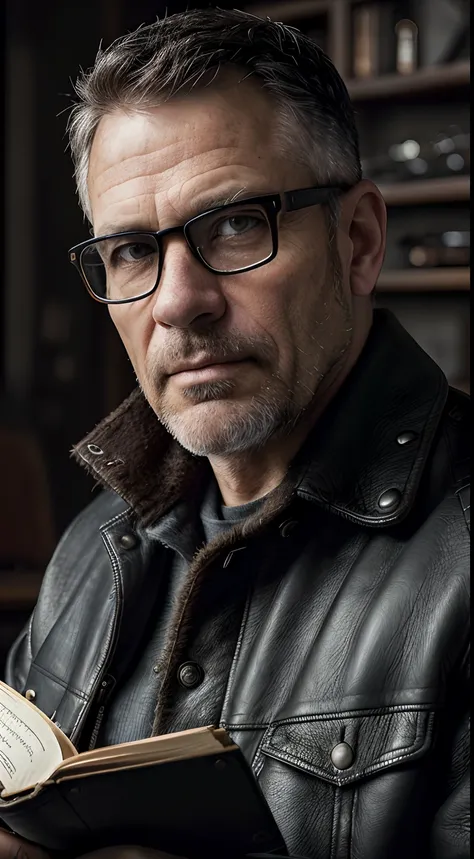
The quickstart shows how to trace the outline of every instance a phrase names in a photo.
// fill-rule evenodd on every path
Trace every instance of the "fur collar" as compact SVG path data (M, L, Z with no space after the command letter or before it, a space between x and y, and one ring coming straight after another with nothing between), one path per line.
M279 491L269 496L269 515L287 502L292 491L356 522L378 526L399 521L412 506L423 467L447 397L448 386L444 375L389 312L378 310L366 345L355 367L300 451ZM139 522L145 526L157 521L178 499L189 496L209 475L208 459L191 455L172 438L160 423L138 388L109 416L72 450L76 457L103 486L116 492L133 508ZM398 496L398 504L386 506L380 504L381 497L389 490ZM402 443L398 440L406 433L410 433L410 442ZM264 506L258 517L267 512Z

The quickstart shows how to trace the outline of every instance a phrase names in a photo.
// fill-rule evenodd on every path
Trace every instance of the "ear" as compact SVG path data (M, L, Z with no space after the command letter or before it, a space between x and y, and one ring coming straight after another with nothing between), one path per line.
M349 257L346 261L351 291L354 296L368 296L373 291L382 266L386 243L386 207L380 191L374 183L364 179L351 189L343 198L339 226L349 239L348 245Z

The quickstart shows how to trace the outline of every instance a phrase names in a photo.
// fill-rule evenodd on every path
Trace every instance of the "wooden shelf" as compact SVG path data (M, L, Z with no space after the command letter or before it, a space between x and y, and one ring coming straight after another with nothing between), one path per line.
M419 269L382 270L377 283L377 292L416 292L469 291L470 285L470 269L466 267L439 267L441 268Z
M470 176L465 175L451 177L420 180L378 185L388 206L426 205L436 203L446 203L462 201L468 201L470 197Z
M274 20L285 23L290 23L299 19L316 17L327 13L331 4L331 0L286 0L286 2L278 3L272 2L253 5L247 5L243 8L249 13L262 18L269 17Z
M430 66L421 69L411 75L389 74L365 80L358 80L350 79L346 81L349 93L353 101L363 101L381 99L392 96L401 95L409 97L431 91L435 93L440 89L463 86L467 86L470 81L470 60L463 60L450 63Z
M43 572L24 572L20 569L13 572L0 572L0 611L8 611L26 609L32 608L37 600L43 576Z

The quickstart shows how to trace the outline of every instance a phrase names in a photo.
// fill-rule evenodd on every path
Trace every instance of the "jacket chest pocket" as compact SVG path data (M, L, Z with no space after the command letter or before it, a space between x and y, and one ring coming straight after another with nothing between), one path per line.
M349 859L352 855L366 859L391 859L391 844L396 845L393 855L405 858L424 854L414 852L413 831L423 829L421 797L427 796L421 781L430 779L425 768L415 762L425 757L432 744L434 714L426 709L394 709L380 711L339 713L333 716L313 716L285 720L269 728L263 739L256 764L260 784L285 838L290 853L316 859Z

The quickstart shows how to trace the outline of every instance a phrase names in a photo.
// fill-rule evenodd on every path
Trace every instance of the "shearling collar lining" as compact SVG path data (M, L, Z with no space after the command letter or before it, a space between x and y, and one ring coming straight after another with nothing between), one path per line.
M279 492L271 494L271 506L274 510L288 503L293 491L327 509L368 526L379 526L399 522L412 506L426 458L447 397L448 384L440 369L420 348L389 312L375 311L372 329L359 361L303 446ZM114 490L132 507L139 521L145 526L153 523L180 498L187 497L210 473L209 460L189 454L163 427L138 388L110 415L73 449L74 455L104 487ZM295 488L292 473L303 474ZM260 509L260 519L271 511Z

